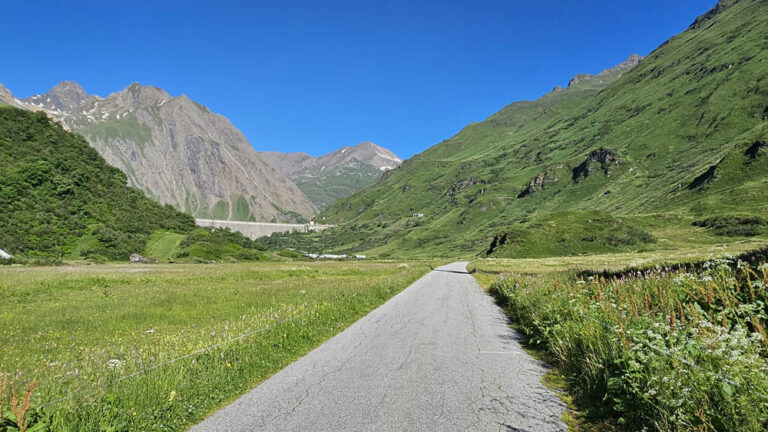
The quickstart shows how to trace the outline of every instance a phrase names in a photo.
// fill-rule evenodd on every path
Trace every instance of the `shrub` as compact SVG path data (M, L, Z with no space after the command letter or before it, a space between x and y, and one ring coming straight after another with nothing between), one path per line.
M722 215L724 216L716 216L693 222L692 225L712 229L717 235L733 237L747 237L760 235L768 232L768 220L757 216Z

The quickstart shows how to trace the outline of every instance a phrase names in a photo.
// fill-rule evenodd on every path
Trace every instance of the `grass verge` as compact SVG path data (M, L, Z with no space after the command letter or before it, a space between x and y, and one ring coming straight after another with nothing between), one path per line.
M532 274L512 272L500 276L490 287L490 291L511 317L517 329L526 336L527 344L558 368L551 378L561 382L578 414L573 430L760 431L768 429L768 366L765 327L768 314L768 267L765 250L731 259L720 259L673 267L661 266L599 274L562 269ZM473 264L482 271L484 262Z
M526 337L524 347L534 356L556 366L542 381L556 391L571 409L564 418L572 431L658 430L667 431L758 431L768 429L768 354L765 331L768 299L768 269L765 250L743 254L736 258L722 258L723 249L679 251L676 256L607 256L577 257L591 262L569 263L572 258L532 260L485 260L473 262L469 267L511 317L515 328ZM645 269L627 268L638 262L645 264ZM586 271L590 264L596 271Z

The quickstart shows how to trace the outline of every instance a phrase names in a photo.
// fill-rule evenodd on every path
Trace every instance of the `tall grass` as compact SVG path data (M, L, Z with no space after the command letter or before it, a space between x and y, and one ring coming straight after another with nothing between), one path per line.
M694 431L768 431L768 356L765 327L768 316L768 265L721 258L699 265L678 268L660 267L608 275L564 272L533 276L503 275L492 285L491 290L532 344L549 352L555 363L566 377L579 405L586 408L593 419L611 419L628 430Z
M156 266L104 266L41 268L8 268L1 270L0 295L0 375L7 383L6 391L0 391L0 404L15 406L29 393L25 416L30 431L67 431L182 430L237 397L361 317L429 270L429 264L365 263L262 263L208 266L196 265ZM19 416L4 408L4 420L0 420L0 432L19 431ZM37 382L37 389L28 390L30 382Z

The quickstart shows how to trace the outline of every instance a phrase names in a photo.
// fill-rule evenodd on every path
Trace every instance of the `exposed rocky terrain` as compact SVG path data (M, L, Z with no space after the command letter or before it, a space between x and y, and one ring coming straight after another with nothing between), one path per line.
M139 187L156 200L199 217L238 220L301 222L316 213L315 207L296 185L261 159L240 131L225 118L183 95L174 97L161 89L136 83L105 98L88 94L75 82L62 82L44 94L17 100L5 87L0 88L0 103L32 110L44 110L68 128L81 134L109 163L127 174L129 185Z

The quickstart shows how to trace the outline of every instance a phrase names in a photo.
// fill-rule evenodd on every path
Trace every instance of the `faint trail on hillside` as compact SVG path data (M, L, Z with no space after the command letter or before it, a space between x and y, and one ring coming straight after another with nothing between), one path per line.
M560 399L539 382L547 367L523 351L519 344L519 335L509 328L505 315L466 271L466 263L455 263L435 270L341 333L260 385L252 391L193 428L193 432L216 431L468 431L566 431L560 417L566 408Z

